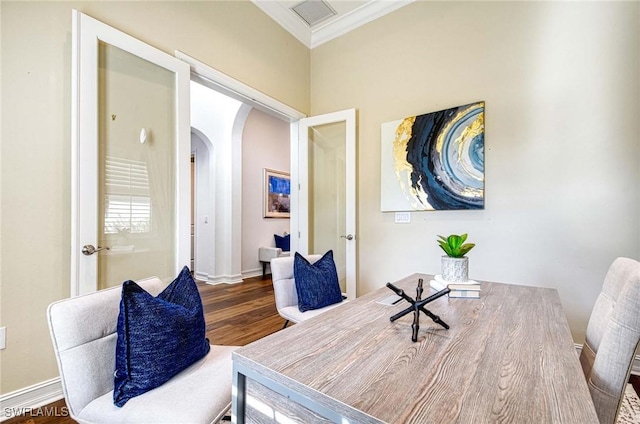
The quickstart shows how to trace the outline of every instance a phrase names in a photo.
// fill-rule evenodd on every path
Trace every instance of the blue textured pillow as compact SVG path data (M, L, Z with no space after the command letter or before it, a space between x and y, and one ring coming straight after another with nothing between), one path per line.
M288 234L285 236L280 236L276 234L274 234L275 241L276 247L282 249L282 251L290 251L290 235Z
M332 250L328 250L318 261L313 264L309 263L305 258L296 252L294 259L294 277L298 300L298 308L301 312L321 308L343 301Z
M205 336L206 329L200 295L188 268L184 267L176 279L155 298L134 282L129 280L123 283L119 315L117 325L116 368L114 376L114 404L120 408L130 399L161 385L178 373L206 355L211 348Z

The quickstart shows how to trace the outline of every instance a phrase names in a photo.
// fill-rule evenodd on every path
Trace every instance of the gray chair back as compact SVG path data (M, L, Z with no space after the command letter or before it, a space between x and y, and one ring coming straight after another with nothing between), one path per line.
M68 408L72 416L77 416L91 401L113 390L115 365L115 353L117 337L116 328L121 296L121 286L63 300L51 304L46 311L52 340L60 373L62 386ZM167 286L159 278L154 277L136 282L155 297Z
M294 256L292 252L292 256L275 258L271 260L271 267L272 277L276 307L278 311L285 307L298 305L297 292L296 292L294 276ZM304 257L311 263L314 263L322 257L322 255L309 255Z
M615 422L640 339L640 262L627 258L617 258L607 272L601 292L597 299L588 323L585 342L580 355L580 360L600 422L611 424Z

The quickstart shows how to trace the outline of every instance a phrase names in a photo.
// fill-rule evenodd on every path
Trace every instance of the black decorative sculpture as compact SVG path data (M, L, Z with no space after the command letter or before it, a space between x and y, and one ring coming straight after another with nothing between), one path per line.
M389 318L391 322L392 322L402 317L411 312L415 313L412 326L412 341L416 343L418 336L420 310L424 313L436 323L442 326L446 329L450 328L448 324L441 320L440 317L434 314L423 306L428 303L449 293L450 289L446 288L434 294L423 300L421 298L423 291L423 279L419 279L416 291L416 300L405 294L403 290L398 288L389 282L385 285L397 295L411 304L411 306Z

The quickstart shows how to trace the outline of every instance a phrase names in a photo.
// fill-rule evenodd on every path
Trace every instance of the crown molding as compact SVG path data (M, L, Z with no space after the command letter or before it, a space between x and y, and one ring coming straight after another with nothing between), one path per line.
M311 42L311 31L305 23L283 4L277 1L261 0L251 0L255 5L274 20L297 39L305 45L310 48Z
M352 11L336 18L311 30L311 41L309 47L312 49L341 36L357 28L375 20L405 6L413 2L415 0L397 0L393 1L375 0L371 1Z
M255 5L268 15L297 39L309 48L312 49L349 32L357 28L409 4L415 0L371 0L358 8L343 15L330 19L325 24L320 24L315 28L311 29L292 11L283 4L277 1L267 0L251 0Z

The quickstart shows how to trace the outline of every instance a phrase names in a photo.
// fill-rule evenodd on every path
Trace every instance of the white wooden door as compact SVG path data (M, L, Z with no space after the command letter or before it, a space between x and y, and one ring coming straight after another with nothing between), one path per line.
M356 109L350 109L301 119L298 124L298 145L292 149L292 201L297 207L297 213L293 215L291 224L293 235L298 234L298 238L292 238L292 250L296 250L302 254L322 254L332 249L342 288L350 299L356 298L357 237L356 232Z
M155 275L165 280L173 278L181 267L190 263L190 173L189 65L97 20L73 10L72 85L72 231L71 296L121 284L126 279L139 279Z

